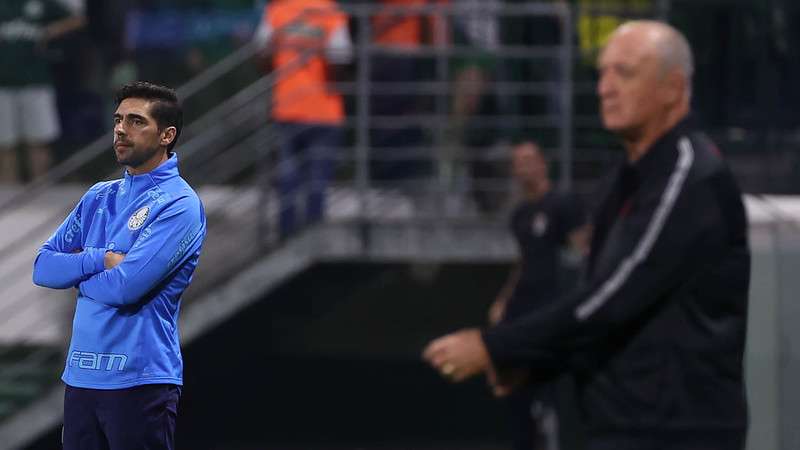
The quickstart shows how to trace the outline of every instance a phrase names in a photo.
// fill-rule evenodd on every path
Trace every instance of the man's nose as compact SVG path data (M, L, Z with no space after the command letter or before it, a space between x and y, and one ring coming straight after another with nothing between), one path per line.
M597 86L597 92L600 97L604 97L608 95L613 92L613 83L606 74L600 77Z

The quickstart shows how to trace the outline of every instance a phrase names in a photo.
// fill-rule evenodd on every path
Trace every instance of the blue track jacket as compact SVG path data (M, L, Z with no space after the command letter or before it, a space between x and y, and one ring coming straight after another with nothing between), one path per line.
M177 324L181 295L190 283L206 232L205 214L199 198L186 181L179 176L176 154L172 154L169 159L149 173L133 176L126 172L123 179L98 183L88 190L79 203L39 251L34 264L33 281L40 286L61 289L77 287L78 294L71 341L62 379L68 385L81 388L116 389L155 383L182 384L182 362ZM127 254L122 262L111 270L104 270L104 255L107 250Z

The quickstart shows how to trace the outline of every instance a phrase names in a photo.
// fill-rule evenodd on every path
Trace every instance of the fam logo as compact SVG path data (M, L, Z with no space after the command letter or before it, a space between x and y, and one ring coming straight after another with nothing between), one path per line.
M129 230L133 231L137 230L142 227L149 215L150 210L150 206L145 206L135 211L128 221L127 226Z
M124 370L127 360L127 356L123 354L101 353L74 351L70 354L69 367L76 367L83 369L112 371L113 370L120 371Z
M540 237L546 233L548 225L548 216L544 212L540 212L535 215L533 219L531 228L533 233L536 237Z

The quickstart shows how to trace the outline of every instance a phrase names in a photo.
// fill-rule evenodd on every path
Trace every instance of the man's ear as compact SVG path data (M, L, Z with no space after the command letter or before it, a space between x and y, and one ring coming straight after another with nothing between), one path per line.
M665 87L664 91L666 95L666 99L669 104L673 104L678 103L683 100L688 88L688 81L683 73L677 70L672 70L667 76L665 82Z
M176 127L172 126L166 128L161 132L160 145L166 147L170 145L175 139L177 132Z

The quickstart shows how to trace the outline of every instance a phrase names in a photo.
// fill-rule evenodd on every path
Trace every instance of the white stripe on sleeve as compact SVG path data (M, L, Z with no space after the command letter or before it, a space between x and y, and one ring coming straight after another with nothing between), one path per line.
M632 254L626 257L610 278L592 295L575 309L575 316L580 321L585 321L607 302L611 296L615 294L630 276L636 266L642 262L649 254L669 215L672 210L694 160L694 150L689 139L684 137L678 142L679 157L675 168L663 193L659 204L642 238L635 248Z

